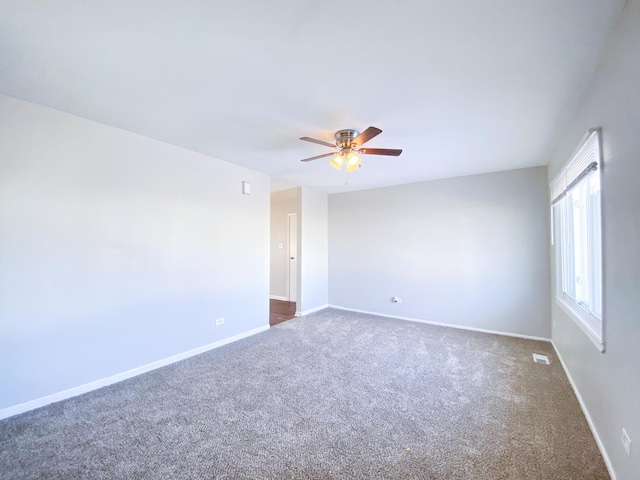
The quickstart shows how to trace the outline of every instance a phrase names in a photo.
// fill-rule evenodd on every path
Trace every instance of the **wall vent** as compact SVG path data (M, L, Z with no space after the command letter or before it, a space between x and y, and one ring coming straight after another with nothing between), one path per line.
M537 363L549 365L551 363L546 355L533 353L533 359L535 363Z

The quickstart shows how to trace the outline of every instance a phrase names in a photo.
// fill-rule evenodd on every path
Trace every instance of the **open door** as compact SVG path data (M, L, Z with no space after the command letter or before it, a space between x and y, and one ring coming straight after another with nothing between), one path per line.
M291 302L297 302L297 265L298 261L297 242L297 214L288 214L288 274L288 300Z

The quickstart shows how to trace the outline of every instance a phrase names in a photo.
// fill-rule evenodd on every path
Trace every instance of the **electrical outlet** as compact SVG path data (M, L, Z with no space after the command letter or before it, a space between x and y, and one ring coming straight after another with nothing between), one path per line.
M623 427L622 432L622 437L621 439L622 443L627 455L630 456L631 447L631 443L632 443L627 433Z
M220 325L224 324L224 317L219 317L221 318L217 318L215 321L216 326L220 326Z
M399 297L394 297L396 296L392 297L392 302L395 303L402 303L402 299Z

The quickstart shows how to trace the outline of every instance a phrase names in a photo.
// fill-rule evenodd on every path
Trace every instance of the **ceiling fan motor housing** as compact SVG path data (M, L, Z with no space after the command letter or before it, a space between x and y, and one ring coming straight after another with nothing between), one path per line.
M353 141L360 133L359 131L351 129L343 129L345 130L340 130L336 132L335 136L336 142L337 147L341 149L348 148L352 147Z

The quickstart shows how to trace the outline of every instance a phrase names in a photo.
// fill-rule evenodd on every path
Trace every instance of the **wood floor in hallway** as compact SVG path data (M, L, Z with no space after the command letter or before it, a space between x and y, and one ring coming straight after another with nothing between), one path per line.
M270 325L273 326L283 322L291 319L295 317L296 303L294 302L284 301L280 300L270 299Z

